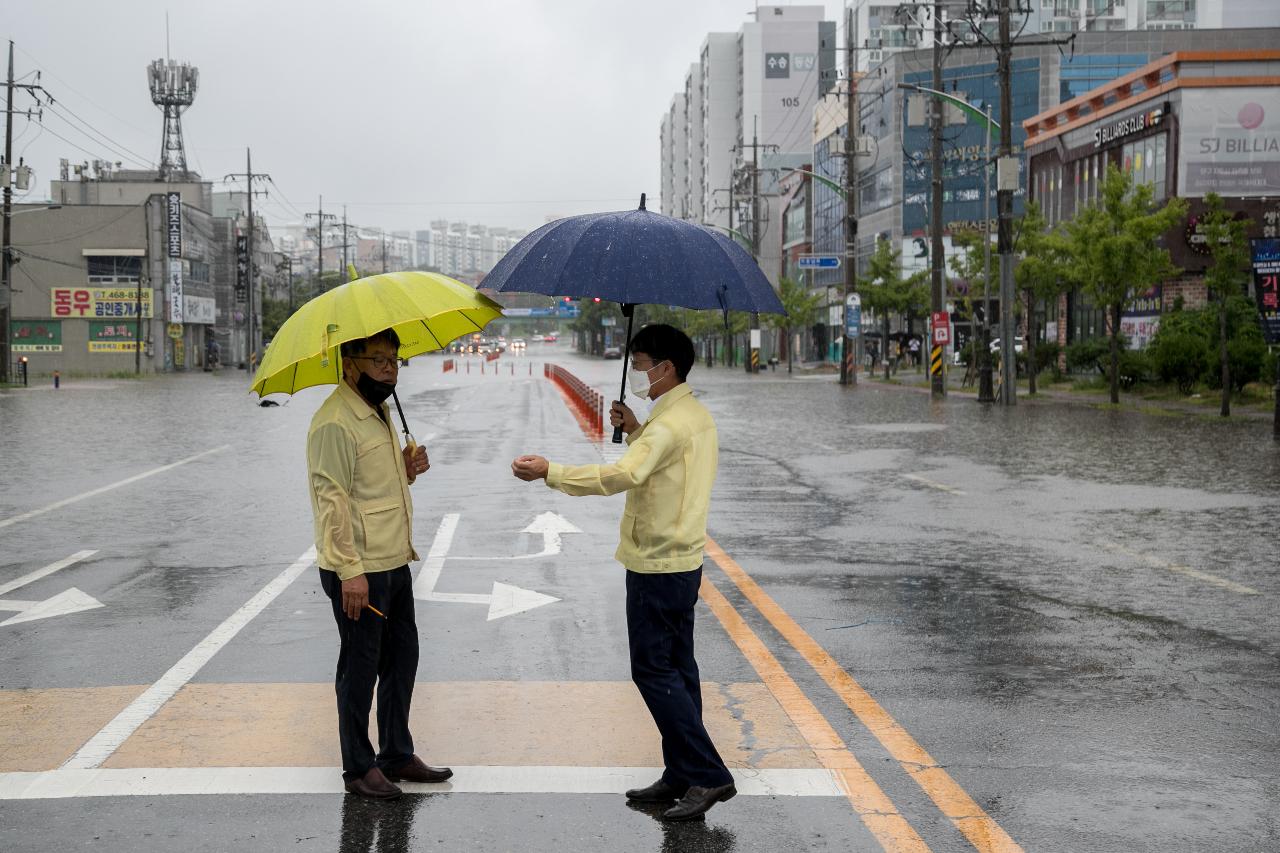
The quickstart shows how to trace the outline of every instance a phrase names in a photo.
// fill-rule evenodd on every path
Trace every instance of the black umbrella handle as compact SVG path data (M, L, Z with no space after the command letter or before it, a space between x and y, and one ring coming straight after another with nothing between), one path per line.
M406 446L412 447L416 448L416 443L413 439L407 426L407 422L397 394L392 390L392 398L394 401L400 418L407 443Z
M628 318L627 333L622 363L623 367L621 388L618 401L619 404L624 404L626 388L627 371L630 365L630 351L632 331L634 319L634 304L622 304L622 313ZM620 445L623 441L623 430L621 425L614 428L612 443Z

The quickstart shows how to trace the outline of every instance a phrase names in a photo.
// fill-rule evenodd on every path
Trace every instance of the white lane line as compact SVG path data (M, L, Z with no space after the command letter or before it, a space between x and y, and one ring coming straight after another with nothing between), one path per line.
M460 518L459 513L449 513L442 517L428 554L413 584L413 594L415 598L426 599L434 592Z
M80 501L138 481L194 461L201 458L230 448L231 444L225 444L163 466L158 467L96 489L58 501L43 507L0 521L0 529Z
M315 562L316 552L313 546L218 626L153 684L118 714L63 764L63 768L86 770L97 768L126 740L168 701L224 646L247 624L260 613L306 569Z
M272 794L343 794L343 786L340 767L210 767L204 768L61 769L52 771L0 773L0 800L128 796ZM534 766L454 766L455 776L449 782L438 784L400 783L407 792L474 793L616 794L632 787L642 787L661 774L662 768ZM843 797L843 793L832 772L825 769L757 769L731 768L739 795L754 796Z
M0 586L0 596L4 595L34 581L47 576L98 553L97 550L82 550L70 556L8 582Z
M904 478L920 483L929 487L960 496L966 495L966 492L945 484L939 483L918 475L906 474L902 474Z
M1151 566L1179 574L1244 595L1261 595L1260 591L1248 586L1205 572L1182 565L1169 562L1149 554L1139 552L1117 543L1102 542L1101 547L1112 552L1124 554Z

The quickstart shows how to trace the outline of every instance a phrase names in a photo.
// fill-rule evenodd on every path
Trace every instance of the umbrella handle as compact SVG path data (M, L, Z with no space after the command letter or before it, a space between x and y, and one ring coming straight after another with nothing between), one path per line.
M629 359L633 324L634 320L634 304L622 304L622 311L628 319L626 343L622 363L623 369L621 387L618 403L623 405L625 400L627 371L630 363ZM621 425L614 428L612 443L620 445L623 441L623 430ZM641 206L643 210L643 196Z

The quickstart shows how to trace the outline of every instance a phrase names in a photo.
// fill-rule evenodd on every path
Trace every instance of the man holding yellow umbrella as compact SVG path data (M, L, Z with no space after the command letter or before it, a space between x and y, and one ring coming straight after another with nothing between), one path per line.
M254 380L254 390L262 395L336 381L337 387L313 417L307 440L308 473L315 524L315 542L322 586L330 599L341 642L335 681L344 782L347 792L377 799L394 799L402 793L394 781L443 782L452 776L452 770L429 766L414 754L408 719L418 660L418 640L409 562L418 558L412 543L412 499L408 487L430 467L425 449L414 443L394 392L402 358L440 348L463 334L480 330L502 311L500 306L461 283L433 273L389 273L347 283L310 301L281 326ZM378 692L378 749L375 753L367 732L375 684ZM407 442L402 448L385 401L390 396L396 403Z

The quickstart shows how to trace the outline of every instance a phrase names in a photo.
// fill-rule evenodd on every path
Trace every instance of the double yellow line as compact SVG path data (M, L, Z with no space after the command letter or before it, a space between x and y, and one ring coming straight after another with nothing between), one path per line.
M1022 853L1022 848L950 777L911 735L802 628L713 540L708 539L706 554L782 636L800 654L974 847L982 853ZM800 732L822 764L838 778L854 810L886 851L929 851L928 846L896 808L829 723L728 600L704 573L701 596Z

